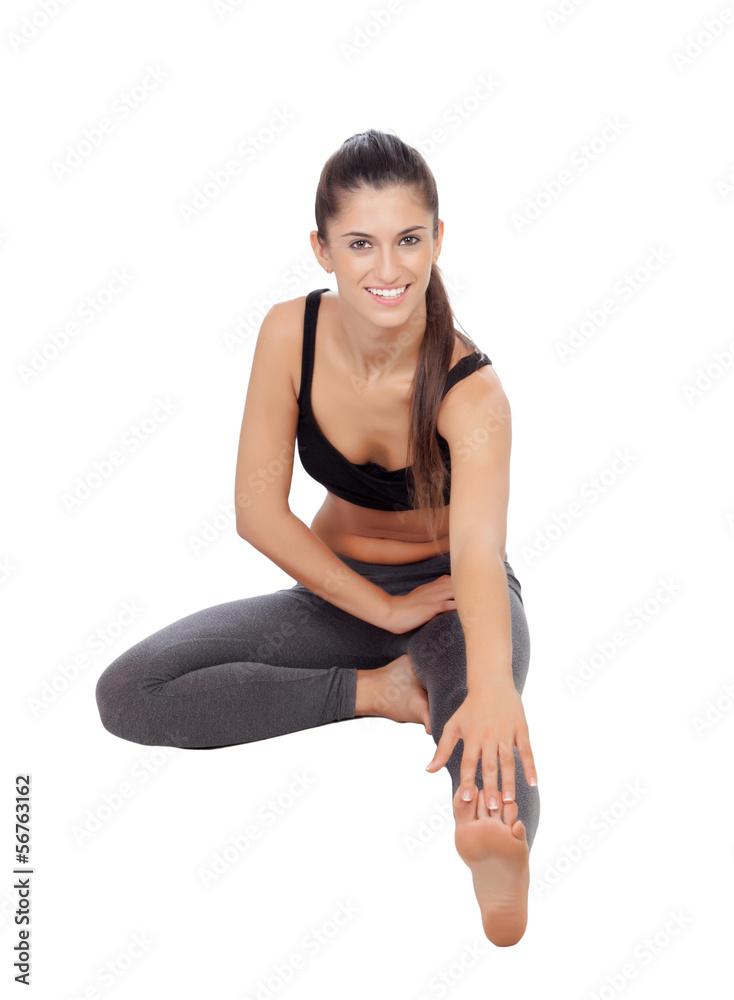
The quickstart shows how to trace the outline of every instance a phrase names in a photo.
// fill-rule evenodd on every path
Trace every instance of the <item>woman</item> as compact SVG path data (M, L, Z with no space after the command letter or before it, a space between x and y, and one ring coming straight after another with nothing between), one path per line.
M458 330L437 267L443 233L434 178L422 155L393 135L371 130L347 139L322 168L311 243L321 267L335 275L339 294L324 288L273 306L263 321L255 348L240 437L235 484L237 532L298 582L289 589L229 602L186 616L140 642L106 667L95 694L103 724L112 734L137 743L197 748L235 745L366 715L423 724L437 745L429 771L446 766L452 778L456 850L471 869L485 935L497 945L515 944L527 923L528 857L539 819L537 780L521 698L531 652L520 587L505 554L511 430L509 405L489 358ZM288 503L296 438L304 469L327 487L327 496L309 528L290 511Z

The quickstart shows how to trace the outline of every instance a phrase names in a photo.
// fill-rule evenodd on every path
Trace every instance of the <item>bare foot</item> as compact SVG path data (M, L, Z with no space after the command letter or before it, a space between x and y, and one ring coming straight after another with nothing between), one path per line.
M529 887L529 851L525 826L517 817L517 803L503 803L500 810L488 810L483 794L473 785L473 798L467 803L460 798L461 786L453 797L453 806L456 823L455 844L459 855L472 871L473 885L480 908L485 936L497 946L515 945L524 934L527 922L527 899Z
M397 722L413 722L423 724L427 733L431 735L431 728L428 695L416 676L412 661L408 654L404 654L382 667L369 670L358 670L358 683L354 717L377 716L390 719Z

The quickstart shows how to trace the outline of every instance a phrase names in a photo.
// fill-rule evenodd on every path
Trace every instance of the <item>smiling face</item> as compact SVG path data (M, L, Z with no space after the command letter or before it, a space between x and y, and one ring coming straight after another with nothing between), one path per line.
M316 231L311 232L311 244L324 269L333 268L337 281L340 300L346 308L355 310L378 324L390 323L391 313L395 322L403 323L416 308L423 307L433 261L439 255L443 233L443 221L439 219L438 236L433 235L433 214L427 210L416 187L407 185L395 185L379 189L367 186L342 194L342 212L329 223L327 246L319 244Z

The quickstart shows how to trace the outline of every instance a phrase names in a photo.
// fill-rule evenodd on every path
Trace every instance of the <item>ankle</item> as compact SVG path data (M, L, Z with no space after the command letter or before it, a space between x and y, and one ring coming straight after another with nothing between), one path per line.
M369 670L357 670L357 682L354 715L355 718L359 717L374 716L379 714L376 707L376 680L375 676L376 670Z

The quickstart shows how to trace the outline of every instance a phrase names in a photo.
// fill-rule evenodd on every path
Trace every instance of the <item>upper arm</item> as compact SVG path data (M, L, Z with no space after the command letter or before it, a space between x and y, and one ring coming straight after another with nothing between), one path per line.
M476 544L478 537L487 540L502 552L506 544L511 442L511 413L509 403L501 384L493 370L486 366L464 379L449 391L439 412L438 431L449 443L451 458L451 490L449 514L449 530L452 554L458 554L465 544Z
M297 300L274 304L263 319L258 335L253 356L240 434L235 477L235 507L237 532L242 534L245 528L259 519L266 510L268 514L289 512L288 499L291 483L299 409L291 378L289 360L294 349L293 333Z

